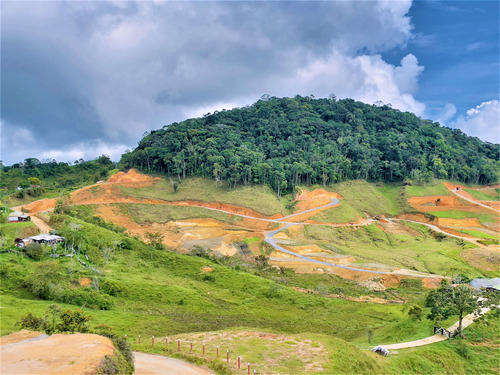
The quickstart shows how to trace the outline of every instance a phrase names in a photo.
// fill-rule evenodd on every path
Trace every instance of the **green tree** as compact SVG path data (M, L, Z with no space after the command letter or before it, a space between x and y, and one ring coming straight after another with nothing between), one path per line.
M29 184L32 185L41 185L41 181L38 178L34 177L29 177L28 180Z
M478 312L482 304L480 298L482 294L469 286L464 284L461 284L455 287L449 285L445 285L435 291L431 291L426 300L426 306L431 308L431 311L427 319L441 320L453 315L459 315L459 325L457 329L456 334L463 337L462 328L462 324L464 316L474 312Z
M39 243L33 242L26 246L25 250L26 254L27 255L31 258L35 260L39 260L43 257L44 253L44 249L42 245Z
M164 249L163 240L163 236L161 233L155 232L148 232L145 234L148 244L158 250L162 250Z
M415 305L411 306L408 312L408 314L411 318L412 319L416 321L418 326L418 322L421 321L424 315L424 311L423 308L418 305Z

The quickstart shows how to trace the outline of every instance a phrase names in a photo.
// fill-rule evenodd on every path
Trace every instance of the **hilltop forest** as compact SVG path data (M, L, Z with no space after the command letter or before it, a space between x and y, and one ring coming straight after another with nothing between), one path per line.
M427 181L434 177L476 184L488 184L498 180L500 145L483 142L477 138L468 136L459 130L443 127L429 120L424 120L411 113L393 109L388 105L369 105L349 99L314 99L310 97L280 98L265 96L251 106L221 111L165 126L144 136L137 148L124 154L121 161L122 169L136 167L147 172L155 172L178 177L194 176L209 177L233 187L238 184L268 184L278 193L292 191L297 184L328 184L353 179L393 182L410 179L418 183Z

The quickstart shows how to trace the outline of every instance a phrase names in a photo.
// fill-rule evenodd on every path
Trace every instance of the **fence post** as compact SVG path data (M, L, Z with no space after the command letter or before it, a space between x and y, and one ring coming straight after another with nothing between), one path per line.
M203 355L205 355L205 343L203 343Z
M193 343L191 340L190 345L190 353L193 353Z
M166 337L166 347L168 347L168 337Z
M247 364L248 371L248 375L250 375L250 363Z
M241 367L241 359L239 355L238 357L238 369L242 368Z
M154 336L152 336L152 347L154 347Z
M180 339L178 339L178 350L180 353Z
M227 350L227 363L229 363L229 350Z
M140 345L141 341L141 335L139 335L139 342L138 342Z
M216 349L217 353L217 355L216 353L218 359L219 357L219 347L218 345Z
M127 339L127 335L125 333L124 338L125 342Z

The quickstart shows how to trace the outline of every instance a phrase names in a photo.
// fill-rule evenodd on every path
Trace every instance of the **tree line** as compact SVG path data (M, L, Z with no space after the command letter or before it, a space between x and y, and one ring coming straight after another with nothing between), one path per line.
M329 184L351 179L394 182L409 179L420 183L435 178L455 180L467 183L486 184L498 181L500 146L468 136L457 129L447 128L429 120L424 120L411 113L393 109L388 105L369 105L349 99L339 100L296 96L292 98L265 97L250 106L217 112L164 127L146 134L133 151L126 151L119 164L124 169L135 167L147 172L155 172L177 177L196 176L208 177L232 187L238 184L268 184L278 193L293 190L296 185Z

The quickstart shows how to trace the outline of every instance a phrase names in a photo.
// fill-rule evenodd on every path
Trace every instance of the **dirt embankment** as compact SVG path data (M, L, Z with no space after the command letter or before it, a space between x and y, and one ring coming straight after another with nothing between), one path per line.
M156 181L162 180L159 178L154 178L150 176L141 173L134 169L132 169L127 172L119 172L110 177L107 183L129 184L133 184L135 187L140 185L145 186L150 186Z
M32 332L23 330L1 338L0 343L1 362L0 367L2 374L63 374L86 375L94 372L106 355L113 355L114 349L112 342L108 338L93 334L57 334L50 336L36 332Z
M57 201L54 199L50 199L44 198L46 199L39 200L31 203L24 206L22 207L26 210L31 214L40 212L51 211L55 208Z
M296 206L298 211L303 211L314 208L323 206L328 204L334 199L344 199L340 194L333 192L329 192L323 189L318 189L311 191L305 190L301 190L301 194L296 197L296 200L299 201ZM317 212L313 213L316 214Z

